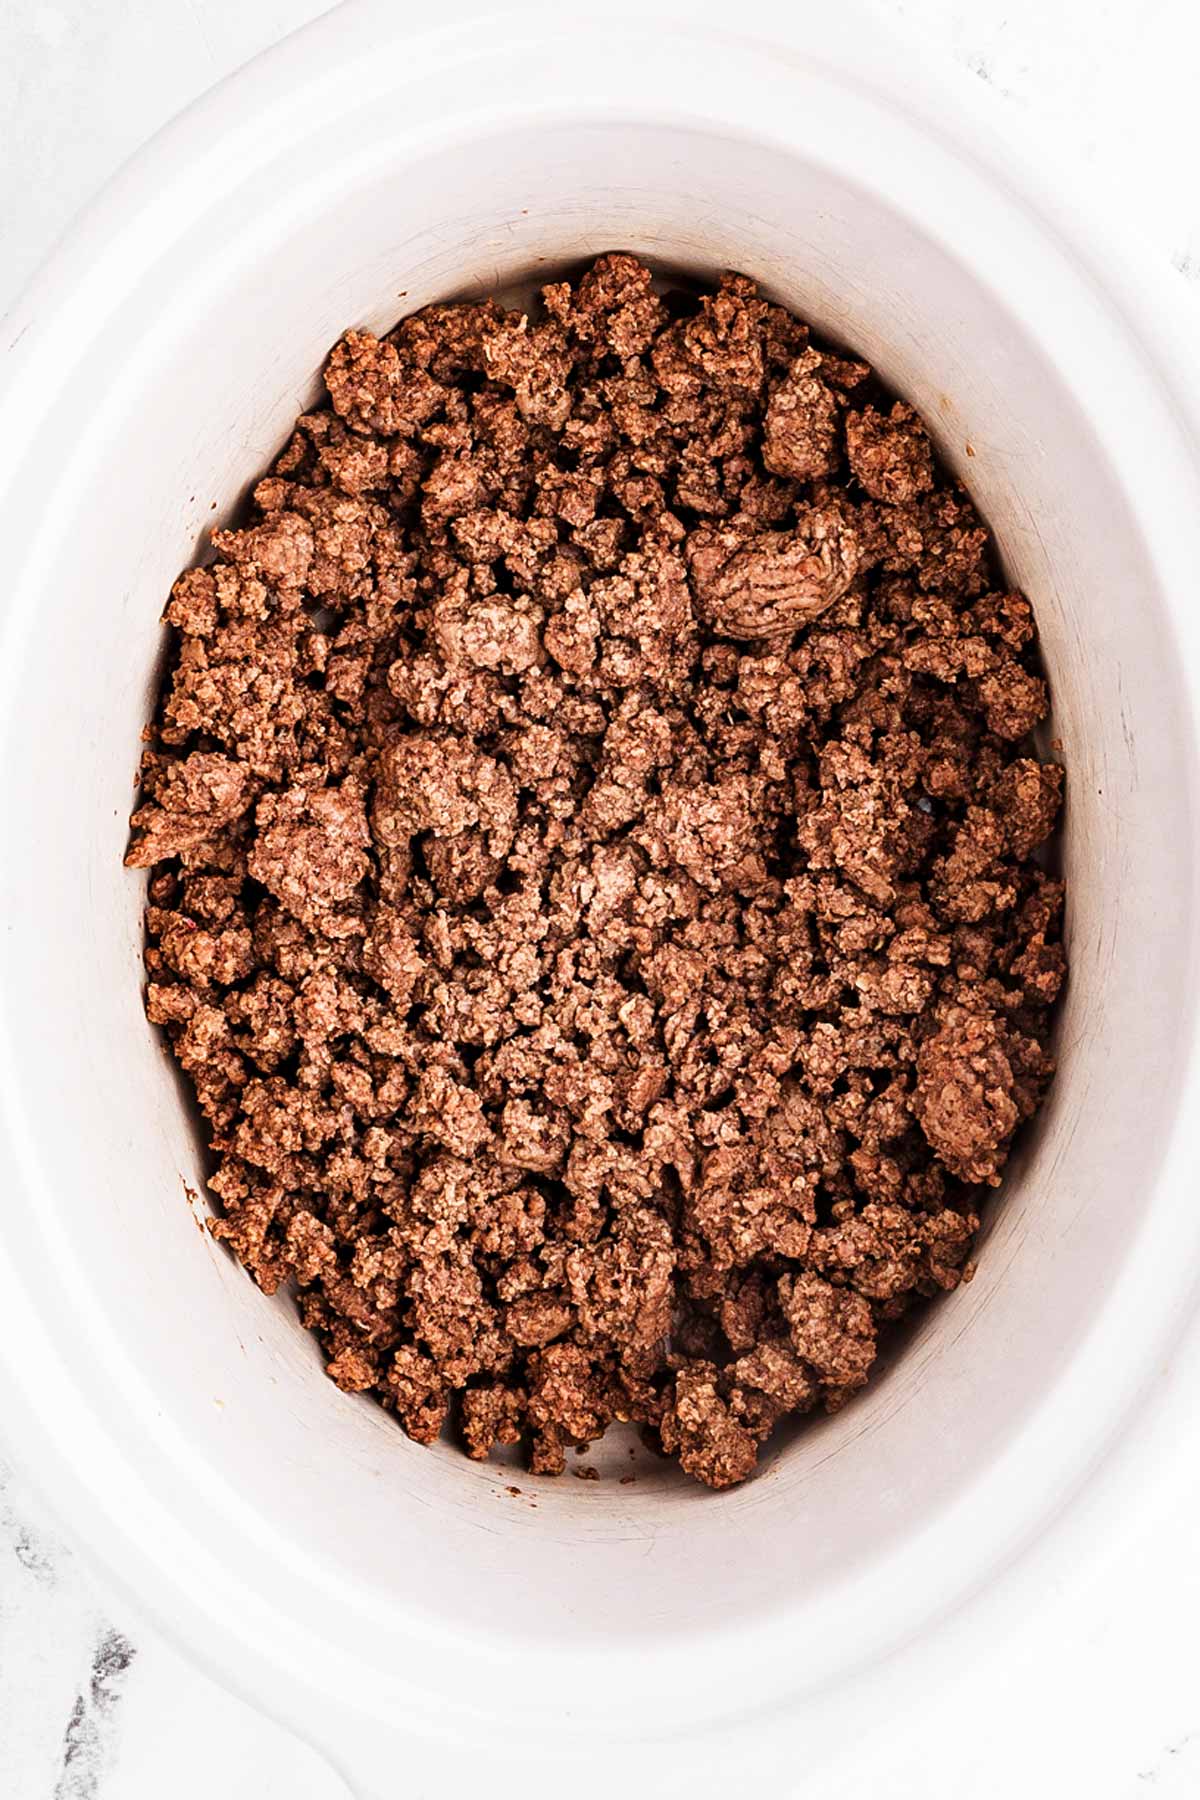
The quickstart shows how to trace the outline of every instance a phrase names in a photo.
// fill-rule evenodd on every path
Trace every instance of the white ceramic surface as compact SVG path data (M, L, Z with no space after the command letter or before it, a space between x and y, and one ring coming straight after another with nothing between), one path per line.
M358 1708L365 1775L379 1774L392 1727L476 1729L447 1692L485 1712L533 1685L549 1707L568 1686L619 1732L663 1711L737 1715L764 1686L798 1719L804 1693L917 1632L927 1670L954 1640L929 1622L985 1582L1015 1602L1034 1565L991 1579L1033 1537L1055 1555L1048 1520L1095 1465L1174 1340L1196 1273L1179 1168L1158 1168L1190 1023L1186 903L1193 878L1186 596L1196 552L1192 409L1169 308L1132 291L1100 238L1026 198L1025 174L999 154L937 91L826 26L790 59L726 40L713 55L694 11L658 70L663 34L642 41L632 74L599 41L583 67L522 51L502 82L444 86L412 45L393 48L382 15L358 12L292 47L174 131L66 252L35 298L9 399L24 428L9 498L29 560L10 600L4 655L6 750L30 772L6 823L42 860L4 873L6 1028L20 1020L20 1051L4 1076L26 1205L3 1223L12 1317L50 1333L19 1440L78 1527L188 1641L345 1756ZM420 1453L320 1381L293 1324L197 1239L177 1196L196 1159L136 1005L137 887L117 872L134 737L149 696L129 653L210 509L258 465L303 396L322 347L349 316L372 321L470 280L486 283L618 239L671 260L749 266L789 301L863 348L936 421L998 530L1009 566L1039 605L1071 782L1069 865L1088 877L1072 912L1074 979L1056 1103L995 1225L978 1281L933 1316L917 1349L857 1408L799 1441L761 1483L715 1503L661 1481L610 1492L545 1487L537 1515L515 1510L496 1476ZM410 158L424 128L432 150L378 229L371 190ZM170 1274L165 1293L148 1294L127 1258L132 1240ZM69 456L38 450L59 406L73 423ZM466 131L493 134L485 171L459 153ZM40 609L62 616L52 690ZM315 120L327 120L319 175L305 163ZM71 1132L42 1129L66 1091ZM30 954L48 935L79 958ZM374 1547L390 1534L399 1548L389 1570Z

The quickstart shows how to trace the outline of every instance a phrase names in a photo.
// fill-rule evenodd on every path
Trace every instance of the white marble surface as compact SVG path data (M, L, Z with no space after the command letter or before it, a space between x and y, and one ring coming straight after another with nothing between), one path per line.
M1200 1672L1194 1623L1200 1612L1200 1449L1185 1442L1191 1421L1182 1421L1178 1485L1105 1571L1083 1570L1046 1595L1019 1656L981 1657L956 1696L931 1696L928 1728L894 1771L882 1800L997 1800L1014 1792L1107 1800L1200 1795ZM95 1584L17 1472L0 1463L0 1797L15 1800L341 1800L343 1784L314 1754L197 1672ZM1200 356L1200 27L1195 0L874 0L932 56L953 59L964 83L986 82L1005 98L1014 130L1044 142L1047 158L1077 163L1115 212L1139 219L1149 260L1158 258L1197 284L1197 352ZM128 153L187 101L259 50L327 8L317 0L0 0L0 310L72 216ZM789 1792L821 1800L798 1763ZM620 1787L637 1792L626 1770Z

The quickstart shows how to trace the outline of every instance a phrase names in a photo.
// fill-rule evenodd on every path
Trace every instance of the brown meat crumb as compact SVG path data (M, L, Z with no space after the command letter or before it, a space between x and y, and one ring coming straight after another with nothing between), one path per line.
M1056 825L1064 776L1028 743L1049 708L1028 602L1002 587L971 499L942 468L917 413L736 275L696 298L663 289L634 257L616 253L546 290L538 317L475 304L429 307L385 336L349 331L326 366L329 406L301 418L239 529L214 533L215 561L179 577L164 615L176 634L126 860L149 871L147 1006L193 1085L213 1152L214 1229L268 1293L288 1283L339 1387L376 1397L419 1444L452 1429L469 1457L520 1444L532 1471L555 1475L620 1419L713 1488L744 1481L780 1419L845 1403L868 1379L882 1338L906 1310L970 1277L980 1205L1049 1082L1048 1019L1064 978L1061 886L1034 860Z

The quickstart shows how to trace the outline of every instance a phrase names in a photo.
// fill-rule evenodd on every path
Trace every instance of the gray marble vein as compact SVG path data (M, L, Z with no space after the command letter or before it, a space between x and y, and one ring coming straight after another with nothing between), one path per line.
M137 1653L128 1639L112 1627L103 1627L95 1644L87 1682L76 1694L63 1734L61 1771L54 1789L55 1800L98 1800L102 1779L112 1763L116 1742L117 1716L125 1677Z

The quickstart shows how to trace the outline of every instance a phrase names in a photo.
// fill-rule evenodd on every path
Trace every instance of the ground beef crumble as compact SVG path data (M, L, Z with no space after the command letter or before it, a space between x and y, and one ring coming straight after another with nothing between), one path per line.
M660 286L631 255L613 254L546 290L536 319L483 303L426 308L387 336L349 331L328 360L329 406L304 417L256 492L245 528L214 532L215 561L179 577L166 610L174 644L126 860L149 871L147 1007L193 1084L212 1147L215 1229L267 1293L289 1282L341 1388L374 1394L422 1444L451 1426L471 1458L520 1441L533 1471L553 1474L615 1419L635 1422L691 1475L717 1488L743 1480L783 1416L842 1404L868 1380L881 1333L915 1305L962 1280L982 1202L1049 1081L1048 1013L1063 981L1062 888L1033 858L1056 824L1063 772L1034 758L1027 736L1048 709L1028 602L1002 587L971 500L940 466L918 414L737 275L707 293Z

